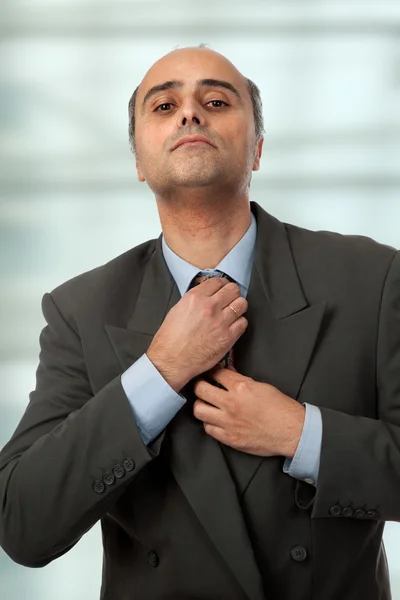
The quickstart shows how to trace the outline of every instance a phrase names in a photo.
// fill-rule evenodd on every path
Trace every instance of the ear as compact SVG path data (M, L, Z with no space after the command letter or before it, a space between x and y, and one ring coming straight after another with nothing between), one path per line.
M262 153L264 138L260 138L259 142L257 144L256 152L252 170L254 171L258 171L260 166L260 161Z
M139 182L145 182L146 180L144 176L139 163L137 159L136 162L136 167L138 179Z

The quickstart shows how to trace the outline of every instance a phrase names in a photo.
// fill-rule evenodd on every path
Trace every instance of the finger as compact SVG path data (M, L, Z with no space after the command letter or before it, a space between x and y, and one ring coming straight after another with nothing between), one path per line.
M234 299L230 302L227 305L223 310L224 318L229 325L230 325L239 319L247 311L248 305L246 300L239 296L239 297Z
M236 369L225 368L219 367L214 367L209 373L210 378L222 384L228 390L233 383L237 380L237 373Z
M241 296L240 288L239 285L234 282L228 282L224 288L219 290L215 295L215 299L218 306L222 309L235 301L240 305L243 304L247 306L247 300Z
M209 435L218 441L225 443L226 439L226 434L224 429L220 427L208 423L204 423L204 428L207 434Z
M194 392L199 399L204 401L220 409L224 406L224 394L226 394L226 390L223 390L208 382L203 379L201 379L194 383L193 390Z
M220 409L205 402L200 399L196 399L193 405L193 414L197 419L209 424L217 426L221 426L222 412Z

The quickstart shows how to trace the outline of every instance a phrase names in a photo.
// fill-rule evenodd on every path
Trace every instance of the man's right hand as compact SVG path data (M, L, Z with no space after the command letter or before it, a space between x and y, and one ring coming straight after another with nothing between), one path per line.
M227 353L247 328L248 320L242 315L247 311L248 301L241 297L239 285L224 278L213 277L187 291L180 300L168 313L161 326L155 335L146 353L150 360L173 389L177 392L192 378L213 368ZM228 307L232 305L239 317Z

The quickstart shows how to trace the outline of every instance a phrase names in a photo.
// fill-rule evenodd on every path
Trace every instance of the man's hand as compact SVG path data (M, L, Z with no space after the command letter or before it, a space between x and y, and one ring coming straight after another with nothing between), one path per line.
M149 359L173 389L177 392L192 379L214 367L233 346L246 329L248 324L247 319L242 315L247 311L248 301L240 295L240 286L223 278L213 277L186 292L168 313L159 329L156 333L146 353Z
M193 407L194 416L203 422L206 433L223 443L240 451L260 456L282 456L293 458L301 436L305 417L305 408L295 400L287 396L269 384L258 382L230 368L215 367L206 374L210 379L222 384L226 389L221 389L201 378L196 381L193 388L197 398Z

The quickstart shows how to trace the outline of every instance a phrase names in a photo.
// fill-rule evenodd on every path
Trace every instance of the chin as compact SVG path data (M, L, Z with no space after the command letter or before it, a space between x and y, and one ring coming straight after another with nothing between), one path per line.
M211 179L199 178L195 179L191 178L187 178L176 182L175 185L180 187L187 188L201 188L210 186L216 183L216 182L215 178Z
M171 183L172 181L176 184L184 187L203 187L215 184L223 178L224 178L224 174L218 169L207 169L204 168L197 170L192 169L187 172L181 172L175 173L175 175L171 177Z

